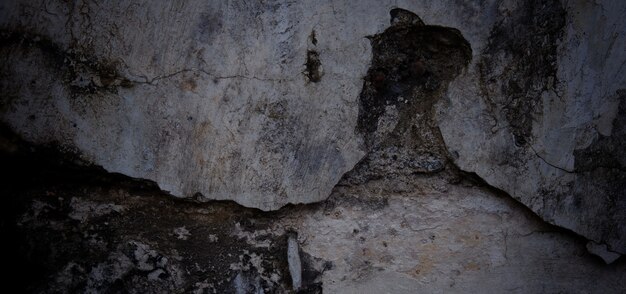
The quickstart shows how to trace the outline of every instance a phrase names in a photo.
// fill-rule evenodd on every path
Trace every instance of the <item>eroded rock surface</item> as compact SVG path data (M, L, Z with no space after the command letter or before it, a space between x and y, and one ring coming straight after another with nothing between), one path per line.
M354 185L344 182L336 187L328 200L316 204L289 206L274 212L263 212L228 202L201 203L173 198L157 189L153 184L70 163L67 159L38 148L19 149L15 153L0 153L2 178L9 180L0 189L5 198L0 223L4 238L3 262L11 271L3 275L5 287L37 293L78 292L85 293L119 292L136 293L297 293L345 293L465 293L469 292L492 293L512 292L517 293L577 293L584 292L621 293L626 275L626 265L623 258L609 265L586 251L586 240L547 224L519 203L484 186L465 180L451 185L444 173L401 175ZM87 217L82 217L87 211L94 211Z
M114 6L96 2L6 1L0 4L0 91L0 119L26 140L37 145L52 144L110 172L152 181L172 195L200 200L233 200L247 207L273 211L288 204L315 203L334 195L324 206L340 203L333 213L347 211L350 225L377 214L380 227L361 241L391 239L397 215L407 219L403 238L392 254L371 244L359 256L352 252L357 244L348 235L336 240L314 239L336 235L332 215L319 214L327 208L289 208L266 219L270 247L236 246L219 269L229 272L219 282L186 277L191 265L180 262L172 244L136 239L143 228L115 231L109 245L97 254L100 265L64 265L80 282L57 277L59 288L106 289L119 282L103 280L97 273L115 268L126 287L166 277L155 289L196 289L188 281L205 285L207 290L245 292L294 290L286 261L275 252L285 250L291 226L301 236L314 236L299 248L316 257L303 262L300 288L327 289L361 292L363 278L393 280L412 289L427 281L432 285L477 289L480 276L503 270L499 280L518 268L537 269L522 259L522 244L509 262L508 237L514 226L547 227L535 220L530 225L520 219L492 222L472 228L490 236L484 248L492 254L462 269L490 269L449 281L436 274L463 272L459 267L427 266L434 256L452 254L449 262L462 264L471 250L453 257L465 230L440 231L440 227L462 226L469 219L475 224L491 215L523 213L521 205L492 210L495 191L458 186L473 175L507 193L548 222L573 231L591 241L570 245L564 238L532 240L531 245L556 256L569 256L587 267L590 277L606 273L577 256L586 243L605 249L610 259L626 252L624 149L625 34L626 1L452 1L329 1L279 1L188 1L177 3L128 1ZM149 204L128 205L62 196L57 204L34 198L33 209L58 209L72 221L89 224L97 219L149 210ZM164 212L172 220L186 219L171 227L166 221L154 236L171 235L181 242L194 241L194 223L202 221L197 214ZM420 223L446 236L434 249L410 247L422 237L422 229L406 230ZM219 240L219 246L231 246L233 228L224 225L224 232L209 233L202 241ZM307 279L307 264L316 258L339 264L334 270L316 267ZM492 289L546 290L547 285L538 282L502 289L503 284L490 285ZM208 219L209 224L228 223L241 207L227 206L226 219ZM532 281L548 273L545 269L527 273ZM611 272L606 290L615 290L616 273ZM322 250L326 245L343 250L338 256ZM44 217L42 226L53 231L56 225ZM30 216L29 227L37 227L38 212ZM411 257L412 266L397 260L401 254ZM519 241L535 229L514 234ZM239 223L258 217L250 211ZM420 257L419 250L433 250L428 257ZM198 261L198 256L182 256L180 260ZM150 261L136 258L139 248ZM506 248L505 260L494 252ZM376 209L366 211L373 196ZM98 197L111 197L109 193L93 192ZM346 278L336 281L327 271ZM447 196L445 205L433 206ZM206 263L223 257L209 256ZM74 244L64 239L57 245ZM159 265L162 256L170 262Z
M372 61L364 80L364 84L359 97L359 113L357 127L358 133L363 136L368 153L349 175L355 178L356 171L368 173L359 175L361 182L374 178L399 174L430 173L442 171L449 163L449 157L439 129L434 120L434 105L443 95L447 89L448 83L458 75L471 60L471 47L458 30L446 27L427 25L416 15L411 12L400 9L393 9L390 13L392 26L381 33L367 38L371 39L373 55Z
M445 142L457 165L463 170L473 172L492 185L507 192L549 222L574 231L598 243L607 244L610 251L626 253L624 218L625 197L623 166L618 158L626 158L621 142L624 116L618 111L625 84L626 38L623 33L626 3L622 1L578 2L543 1L503 1L497 6L496 21L485 47L476 50L478 55L467 71L450 85L448 95L438 106L438 122Z
M334 18L301 4L191 1L178 4L131 2L101 6L97 2L45 3L18 1L1 4L2 55L9 58L2 60L2 118L28 140L38 143L56 142L77 149L87 161L95 163L110 171L156 181L161 188L177 196L235 200L241 204L266 210L276 209L288 203L309 203L325 199L337 182L363 155L355 129L357 112L356 101L367 62L367 40L359 33L346 37L350 28L328 21L317 26L312 22ZM310 35L319 30L314 42Z

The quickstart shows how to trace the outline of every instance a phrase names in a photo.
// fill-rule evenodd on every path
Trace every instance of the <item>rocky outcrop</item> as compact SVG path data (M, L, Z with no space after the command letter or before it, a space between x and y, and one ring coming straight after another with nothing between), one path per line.
M490 184L505 191L549 222L574 231L598 243L608 244L608 251L624 253L626 232L623 224L626 201L623 166L618 158L625 157L620 141L623 116L618 110L626 80L623 66L626 56L623 51L626 40L622 35L626 5L619 1L604 1L600 4L582 2L562 4L558 1L522 1L509 5L504 2L498 8L497 22L489 35L488 42L466 74L453 82L446 101L439 105L439 124L445 142L460 168L475 173Z
M12 56L3 62L3 119L28 140L38 143L56 142L77 149L87 161L95 163L110 171L156 181L161 188L179 197L196 196L203 199L232 199L246 206L269 210L276 209L288 203L309 203L325 199L344 172L349 171L364 154L354 133L358 109L355 102L360 86L361 73L367 66L366 40L357 33L349 39L337 37L345 31L326 31L327 24L317 27L310 22L317 13L304 7L285 3L209 3L205 1L187 2L181 4L129 3L117 6L100 6L94 2L43 4L45 9L40 10L35 2L4 3L2 55ZM349 43L344 53L324 55L320 52L333 52ZM363 54L351 54L356 50Z
M411 182L416 175L441 178L440 187L453 185L474 174L489 185L507 193L548 222L580 234L612 255L626 253L624 149L624 67L626 39L623 35L626 6L623 1L580 2L491 0L474 3L450 1L399 3L395 1L340 2L330 1L307 1L142 3L131 1L113 6L90 1L67 2L17 1L0 4L1 93L0 120L35 145L53 144L111 172L156 182L160 188L175 196L204 200L233 200L244 206L270 211L290 204L322 202L338 186L367 186L373 180ZM241 276L237 279L247 285L255 284L261 276Z
M152 293L420 293L503 293L584 292L621 293L626 275L626 264L622 258L609 265L587 252L586 247L602 255L601 245L588 245L586 240L544 222L518 202L485 186L467 180L451 185L443 173L399 175L355 185L343 183L334 189L329 199L316 204L289 206L270 212L246 208L231 202L202 203L177 199L161 192L149 183L68 163L67 158L59 158L38 148L17 148L8 161L0 151L0 175L7 180L0 188L6 204L1 206L0 225L4 240L3 261L9 272L3 275L6 285L19 292L51 293L66 292L96 293L107 292Z

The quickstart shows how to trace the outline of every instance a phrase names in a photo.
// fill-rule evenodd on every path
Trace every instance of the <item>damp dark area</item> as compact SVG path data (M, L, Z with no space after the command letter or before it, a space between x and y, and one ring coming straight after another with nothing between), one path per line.
M322 77L321 64L320 57L318 52L314 50L308 50L307 53L305 67L305 74L310 82L316 83L320 82Z
M89 289L101 292L170 292L175 291L192 292L200 289L209 293L235 293L239 284L246 293L254 293L261 289L266 293L322 293L322 273L335 267L333 263L315 257L300 248L302 286L296 291L292 288L287 251L289 235L298 228L286 227L279 233L269 233L281 219L309 214L319 211L326 215L336 215L347 207L376 213L388 206L388 198L379 196L357 197L335 192L327 201L305 205L289 205L277 211L266 212L241 206L229 201L198 202L193 200L176 198L164 192L153 182L108 172L100 167L91 165L82 160L80 154L54 144L36 146L22 140L6 127L0 127L0 176L5 180L0 190L6 201L2 208L0 228L6 246L2 256L6 266L11 269L5 276L5 286L20 292L34 293L83 292ZM495 195L527 212L529 218L539 220L536 215L501 191ZM464 176L464 184L493 189L476 176L468 174ZM572 234L546 224L546 232L561 232L565 235ZM362 239L358 232L368 226L353 230L353 237Z
M427 25L413 12L397 8L390 11L390 26L382 33L368 37L371 43L373 56L370 67L367 72L359 98L359 111L356 131L364 137L366 148L369 152L368 156L353 170L353 174L363 173L375 175L388 174L394 175L398 172L421 173L429 173L443 171L449 164L449 157L438 126L434 120L434 104L445 94L448 84L465 69L471 60L472 54L471 46L458 29L433 25ZM365 180L371 177L366 175L354 175Z
M556 75L557 69L557 53L559 41L562 37L566 20L566 12L560 0L542 1L524 0L513 13L498 20L490 34L487 46L481 53L481 58L478 62L481 91L491 109L502 109L501 113L495 113L495 119L502 117L510 127L516 145L522 147L531 141L533 117L542 109L542 93L547 90L557 90L558 80ZM504 97L504 101L497 101L495 97Z
M626 208L626 158L622 155L626 147L626 89L620 89L615 94L619 102L617 111L610 136L599 135L588 147L574 151L575 161L575 173L580 176L579 180L573 185L571 193L578 209L591 202L596 207L604 213L595 216L604 223L601 229L595 228L590 228L596 235L595 237L601 240L606 240L610 243L616 244L616 248L626 248L626 242L620 242L620 232L624 231L623 227L626 222L626 216L622 213ZM588 197L595 194L597 197Z
M389 27L369 39L373 57L358 98L358 115L355 133L362 137L366 156L336 184L327 200L308 204L290 204L270 213L227 201L200 201L207 198L198 192L188 198L175 198L150 180L132 178L89 163L77 149L57 142L38 144L29 143L0 122L0 189L5 201L1 207L0 228L6 249L2 253L7 270L2 285L19 293L322 293L326 283L366 284L379 271L408 277L423 285L432 269L434 279L453 281L449 288L473 282L472 271L481 279L494 277L498 281L511 270L518 270L536 260L539 279L526 272L520 273L532 278L518 285L537 283L546 289L560 264L570 265L573 272L593 278L624 268L625 258L608 268L599 257L591 257L583 247L591 239L545 222L535 212L475 174L456 167L449 153L436 120L435 105L445 97L448 84L464 73L474 56L487 108L505 110L495 116L507 121L517 146L527 145L532 138L532 114L541 110L541 91L556 88L556 45L564 32L565 12L559 1L521 1L515 13L498 21L483 52L474 55L462 29L425 23L416 13L400 8L391 9ZM54 84L68 89L74 103L118 96L118 91L142 83L124 78L117 61L100 59L88 49L63 45L27 30L0 30L0 54L29 58L59 79ZM600 240L620 241L626 206L626 160L619 155L626 149L626 90L616 92L621 102L611 135L596 137L588 147L574 151L575 169L571 176L586 176L570 186L575 204L597 207L604 226L596 231ZM286 99L255 109L271 123L259 135L274 154L287 154L299 144L296 130L302 122L290 112ZM297 71L305 75L307 90L314 90L324 77L320 44L329 35L319 26L308 35L307 51L296 57ZM15 82L21 76L2 70L0 80L0 109L1 113L19 98L13 88L37 87L36 81ZM207 43L226 30L232 19L222 23L222 14L204 14L193 36ZM430 248L445 249L452 255L486 258L488 266L479 268L437 260ZM484 230L484 237L495 240L495 247L481 247L477 230L502 222L502 230ZM296 289L293 275L293 240L296 239L301 285ZM578 264L562 258L589 256L592 269L572 268ZM200 92L202 80L188 79L181 82L180 89ZM565 250L536 255L548 243L558 240ZM207 119L201 111L181 118L189 126ZM473 192L482 192L503 200L494 204L474 197ZM41 116L28 113L24 119L34 123ZM507 224L515 224L517 211L523 220L519 228ZM433 197L432 210L426 202L410 202ZM310 170L302 169L295 175L304 179ZM293 155L297 162L311 150ZM587 195L599 195L590 206ZM424 231L424 238L407 239ZM226 78L209 77L214 84ZM422 207L430 208L424 214L415 211ZM449 211L447 203L460 206ZM235 91L242 85L232 82ZM81 123L69 122L75 129ZM439 223L429 229L430 221ZM260 78L241 76L243 80ZM523 291L523 287L509 289Z
M237 279L244 282L244 286L262 290L266 293L281 293L293 291L288 267L286 234L255 234L254 242L266 242L266 247L253 246L244 238L233 233L238 231L251 234L268 229L278 219L295 211L314 209L322 206L291 206L277 212L265 212L255 209L246 208L229 201L218 201L203 203L174 197L164 192L153 182L108 172L100 167L91 165L82 160L80 154L56 144L34 145L22 140L7 127L3 125L0 129L0 176L4 179L0 189L5 201L2 210L0 227L6 248L3 252L4 264L12 270L5 274L5 286L20 292L35 293L83 292L89 289L105 292L123 292L134 289L144 292L180 291L191 292L201 288L210 293L234 293ZM321 273L333 265L301 251L303 284L297 293L321 293ZM255 264L254 259L260 256L263 262Z
M59 76L74 97L102 92L117 93L119 88L129 88L134 86L134 83L120 74L118 70L119 64L114 61L101 60L97 58L86 49L75 47L65 48L61 45L56 43L45 36L40 34L32 33L27 30L5 29L0 29L0 50L6 53L10 52L14 54L18 51L21 55L27 55L37 51L44 55L48 63L46 66L59 72Z

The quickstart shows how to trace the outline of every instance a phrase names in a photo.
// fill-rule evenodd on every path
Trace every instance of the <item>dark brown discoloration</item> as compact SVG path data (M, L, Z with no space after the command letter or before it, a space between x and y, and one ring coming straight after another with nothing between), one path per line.
M313 50L307 50L307 57L305 65L306 66L305 73L309 81L315 83L320 82L322 77L321 64L319 53Z
M492 111L502 111L493 114L497 120L502 115L510 127L516 146L524 146L531 138L533 117L541 110L541 95L543 91L556 88L557 51L558 41L562 37L566 13L560 1L556 0L544 1L527 0L517 5L518 9L501 18L492 30L487 47L483 51L479 63L480 79L483 95ZM497 101L495 97L504 97L504 101Z
M449 82L456 77L471 59L471 47L458 30L439 26L425 25L414 13L400 9L395 9L390 12L392 26L380 34L370 37L373 53L373 58L361 91L357 129L364 137L369 154L354 170L368 170L368 173L382 175L398 172L434 172L441 171L447 163L448 155L438 127L434 121L434 111L433 106L445 92ZM392 119L397 121L391 130L381 130L380 125L392 111Z
M119 72L117 62L111 61L100 60L82 50L71 48L65 48L42 35L18 30L0 30L0 51L20 50L21 54L29 54L35 50L39 51L46 56L46 66L58 72L59 76L74 97L102 92L117 93L118 88L129 88L133 86L133 82L122 76Z

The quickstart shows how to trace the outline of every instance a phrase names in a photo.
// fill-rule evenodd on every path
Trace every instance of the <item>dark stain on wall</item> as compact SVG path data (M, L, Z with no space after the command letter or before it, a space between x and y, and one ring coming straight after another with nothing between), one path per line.
M546 90L555 89L558 83L556 75L558 42L562 37L565 24L566 12L559 0L542 1L534 0L527 0L519 4L517 9L501 16L491 31L487 47L481 52L481 58L478 62L482 92L488 105L496 118L503 117L509 125L515 141L515 145L522 146L529 142L532 131L532 120L536 113L541 111L541 94ZM504 101L499 101L496 97L504 97Z
M470 45L458 29L432 25L425 25L419 17L410 11L396 8L391 11L391 26L382 33L368 37L371 42L373 54L371 65L364 79L363 87L359 97L359 111L356 131L364 136L366 148L369 153L354 170L368 170L368 174L386 175L398 172L419 173L437 172L443 170L448 161L447 151L434 117L434 105L445 93L448 84L470 63L472 52ZM386 129L380 127L384 123L391 124Z
M626 249L626 241L619 241L626 232L626 215L622 212L626 211L626 150L626 89L617 91L619 102L618 112L613 123L612 133L608 136L599 135L587 148L574 150L575 162L575 171L577 179L573 186L571 193L577 208L583 208L592 207L596 209L594 225L584 220L579 220L581 226L587 226L586 231L593 232L595 241L603 241L609 244L614 244L614 248L609 247L609 249L620 251ZM603 223L601 226L596 223Z
M322 77L321 64L320 57L318 52L314 50L308 50L307 53L305 74L310 82L316 83L320 82Z
M118 66L117 62L106 60L101 60L86 52L75 48L65 48L43 35L31 33L26 30L13 29L13 30L0 29L0 50L3 52L16 52L11 50L17 50L20 54L27 55L37 51L46 56L46 66L58 72L59 77L70 91L73 96L77 96L102 92L117 93L118 88L129 88L135 85L134 83L121 75L118 70ZM3 72L7 69L3 68Z

